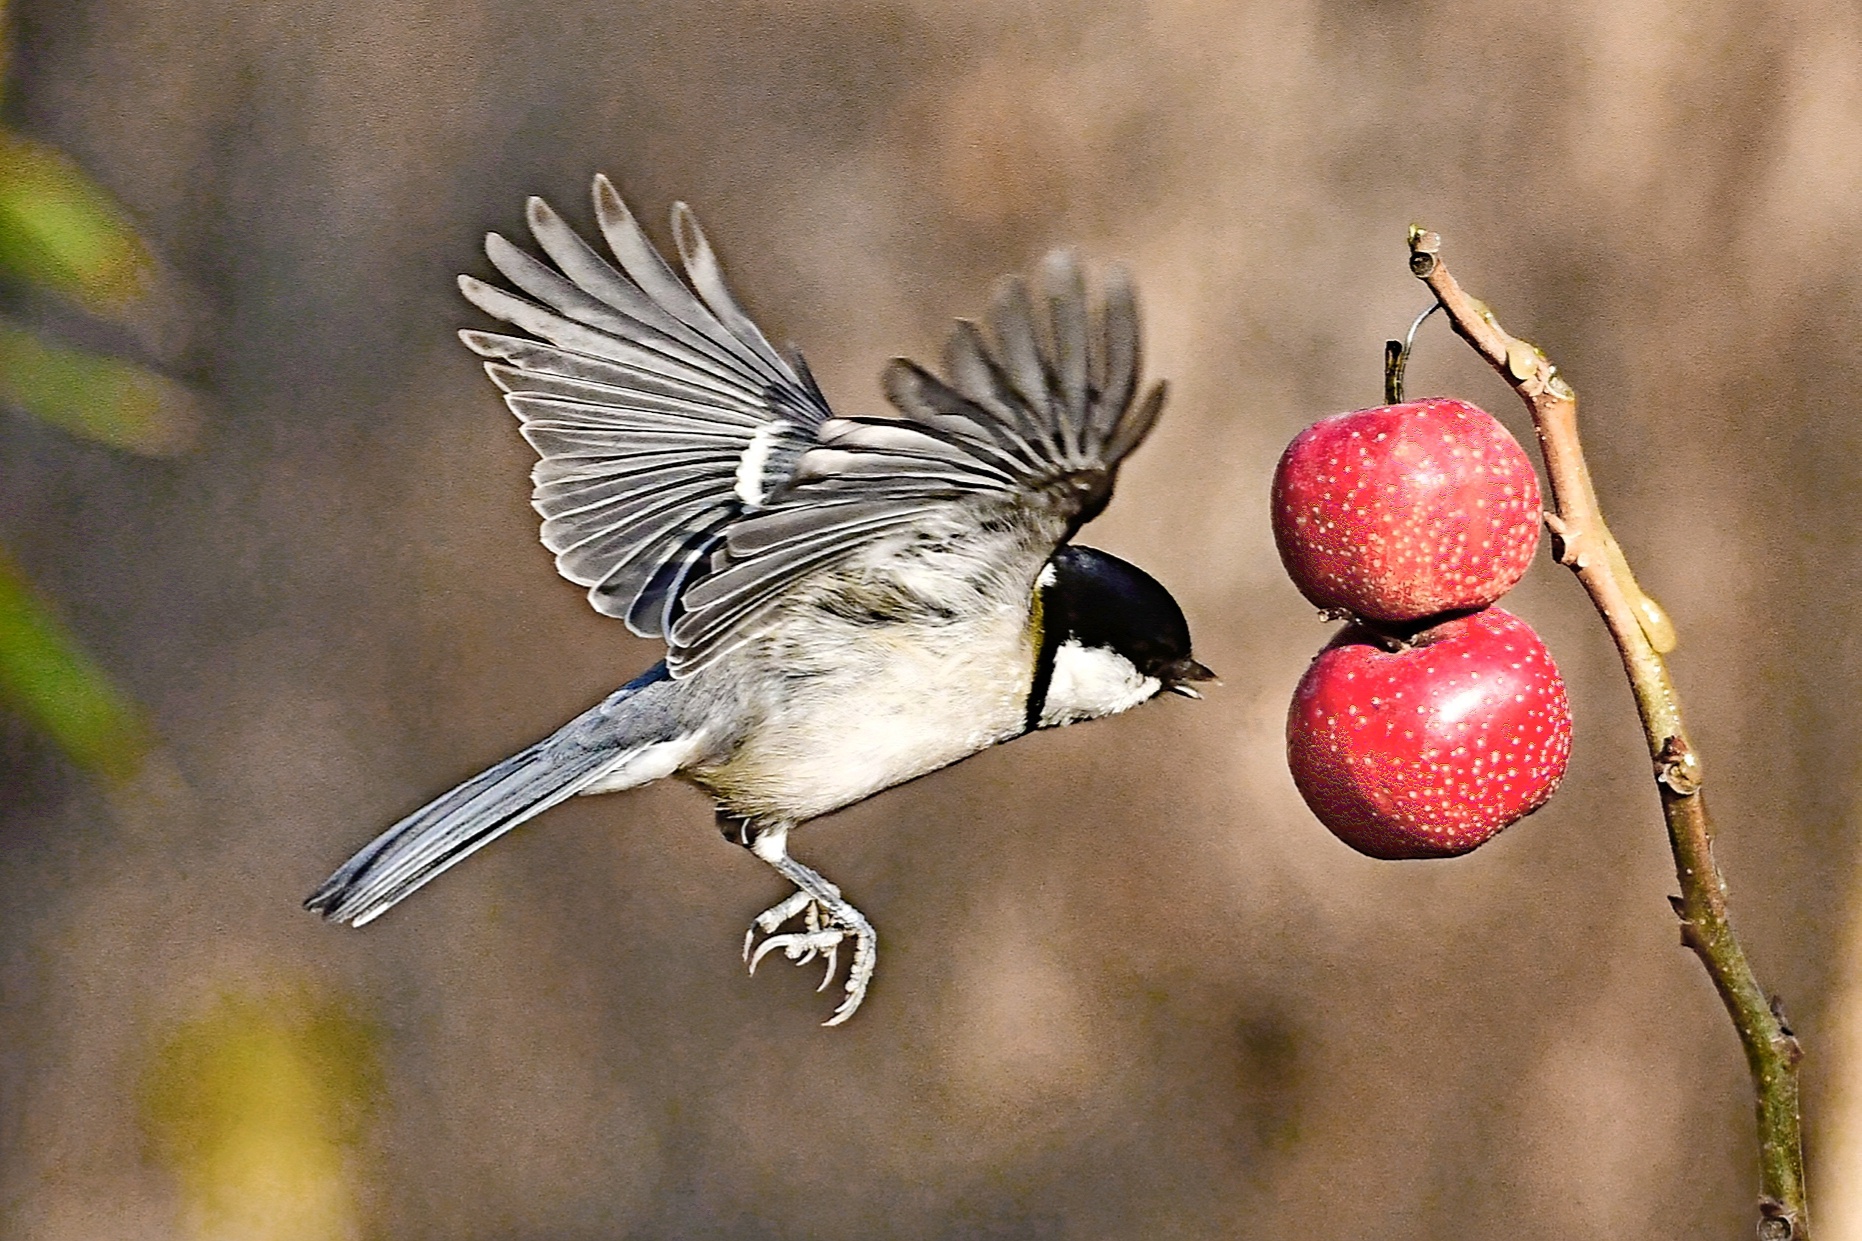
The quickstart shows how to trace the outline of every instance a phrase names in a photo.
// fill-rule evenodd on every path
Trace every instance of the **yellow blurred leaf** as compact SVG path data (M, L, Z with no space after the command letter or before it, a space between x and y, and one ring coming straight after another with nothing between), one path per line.
M155 269L151 255L123 208L61 151L17 134L0 131L0 268L56 290L99 314L116 315L140 301L154 287Z
M120 692L34 592L11 559L0 550L0 700L43 730L76 763L114 780L125 780L137 773L153 737L136 706Z
M177 1178L187 1208L187 1236L245 1241L339 1241L359 1235L351 1152L361 1140L380 1084L374 1032L339 1002L300 989L225 994L203 1013L168 1032L156 1045L142 1086L141 1113L152 1157Z
M73 433L135 452L160 456L176 455L193 446L203 419L191 390L150 370L115 358L46 343L23 329L0 326L0 401Z

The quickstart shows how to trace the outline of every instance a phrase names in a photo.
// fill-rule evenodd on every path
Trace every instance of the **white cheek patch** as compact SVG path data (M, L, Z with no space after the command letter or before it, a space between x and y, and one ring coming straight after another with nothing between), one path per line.
M1129 660L1108 648L1086 648L1076 640L1069 640L1058 648L1040 719L1041 726L1049 727L1120 713L1151 698L1162 688L1159 678L1142 675Z

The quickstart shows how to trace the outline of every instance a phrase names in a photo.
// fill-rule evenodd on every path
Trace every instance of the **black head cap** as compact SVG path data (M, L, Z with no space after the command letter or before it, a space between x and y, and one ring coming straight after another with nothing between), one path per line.
M1158 581L1131 563L1090 547L1063 545L1050 558L1054 581L1043 590L1043 620L1049 643L1057 645L1072 637L1084 646L1108 648L1129 659L1142 675L1158 677L1165 688L1195 696L1186 683L1213 679L1214 674L1191 657L1191 634L1180 606Z

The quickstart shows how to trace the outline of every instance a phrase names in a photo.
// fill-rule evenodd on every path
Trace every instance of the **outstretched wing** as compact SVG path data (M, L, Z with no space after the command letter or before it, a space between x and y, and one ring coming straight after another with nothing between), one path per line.
M593 197L600 229L619 264L619 270L584 242L541 198L530 199L527 223L553 269L494 233L487 237L486 254L523 297L466 276L459 286L472 303L540 340L466 330L463 341L482 356L540 459L533 472L533 503L543 518L542 537L564 577L586 587L596 611L623 618L641 636L660 636L674 625L685 585L704 572L728 525L761 508L789 476L831 411L801 359L780 356L734 300L697 222L682 203L673 209L674 232L690 287L670 270L605 177L596 177Z
M885 374L886 391L902 419L833 418L820 425L818 444L802 455L790 480L769 506L730 525L706 575L689 586L670 632L671 668L690 673L754 635L758 622L811 573L865 555L856 567L869 574L891 574L909 587L911 566L954 560L971 573L992 575L1026 591L1054 549L1105 507L1120 463L1147 435L1163 405L1162 383L1138 400L1140 336L1134 291L1123 268L1110 269L1102 308L1094 315L1083 276L1072 254L1050 254L1041 271L1043 313L1037 313L1026 283L1014 277L1000 283L989 317L989 334L962 320L947 343L943 379L907 360L895 359Z
M541 459L532 474L544 541L565 577L588 587L591 604L644 636L666 636L672 676L686 676L754 637L789 590L825 568L846 564L896 598L917 598L935 611L939 588L986 592L991 581L1025 592L1054 548L1105 506L1119 462L1147 435L1162 405L1163 385L1136 401L1140 367L1138 314L1128 276L1114 267L1097 315L1074 257L1056 252L1043 265L1041 314L1021 279L1003 281L989 315L989 331L961 321L947 346L943 379L902 358L888 367L885 389L902 418L835 418L800 356L782 357L735 302L697 222L681 203L672 216L685 282L666 266L606 178L595 178L598 225L620 267L597 254L540 199L530 200L527 222L552 268L493 233L486 241L491 262L523 296L464 276L459 286L470 301L535 338L462 331L464 343L480 354Z

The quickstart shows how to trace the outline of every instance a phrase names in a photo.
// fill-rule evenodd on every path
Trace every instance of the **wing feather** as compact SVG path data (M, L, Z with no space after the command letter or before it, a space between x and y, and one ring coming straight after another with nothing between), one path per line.
M594 197L599 227L626 273L656 304L682 322L713 339L770 382L778 384L797 379L789 365L771 350L758 331L748 339L736 335L677 277L648 239L607 177L595 177ZM682 203L674 206L675 230L681 217L692 214Z
M999 351L998 364L1011 383L1019 404L1037 433L1054 431L1050 396L1054 386L1052 374L1043 358L1034 323L1033 313L1026 285L1019 276L1011 276L1000 282L991 308L990 323ZM1044 447L1057 448L1058 443L1051 441Z
M623 494L553 516L543 523L542 535L545 546L558 553L573 553L593 539L614 536L635 536L637 542L651 542L637 538L639 530L666 512L694 513L704 508L707 495L707 480L702 478L682 483L665 483L644 494L632 487Z
M593 193L598 226L616 261L602 257L539 198L527 203L526 218L542 259L493 233L486 240L487 255L510 289L461 276L460 289L479 309L518 328L523 337L468 330L461 339L481 357L540 458L532 474L543 539L565 577L589 588L591 605L646 636L663 635L677 611L677 593L706 568L719 533L779 491L831 412L804 365L783 359L729 294L717 258L687 208L675 209L674 227L686 256L688 284L672 272L605 177L596 179Z
M706 658L698 666L715 660L751 638L750 623L784 600L789 586L882 536L906 530L915 519L937 511L935 506L923 504L871 504L856 502L847 506L856 512L807 535L764 549L754 561L738 563L707 578L688 590L684 602L686 609L671 630L673 649L703 652Z
M534 375L545 383L562 380L589 384L625 394L686 401L700 408L722 409L754 415L763 405L757 393L732 381L729 387L695 369L688 374L666 369L656 370L622 364L530 340L476 331L461 331L460 336L466 345L485 358L512 363L493 376L501 388L515 376ZM828 416L824 403L815 422ZM507 392L530 391L529 387L505 388Z
M918 426L960 438L967 448L1017 474L1030 468L1039 468L1044 458L1027 440L1002 423L980 415L994 414L993 410L969 399L908 359L893 359L881 378L887 398Z
M1108 442L1118 422L1129 410L1140 372L1141 362L1140 330L1134 290L1128 274L1122 267L1114 266L1107 272L1099 343L1095 354L1098 365L1094 383L1098 391L1088 425L1090 438Z
M677 375L687 371L714 375L744 395L753 397L769 385L769 379L752 371L728 351L688 331L677 335L663 330L653 322L586 291L494 232L486 237L486 251L493 264L512 284L552 311L580 325L624 341L629 347L621 360L658 374Z
M677 340L735 370L743 370L743 364L726 342L693 328L669 312L628 277L601 258L543 199L534 197L528 201L527 217L533 236L561 273L577 286L665 338Z
M713 315L731 334L751 348L767 364L769 376L779 382L796 380L757 326L739 306L724 280L721 267L694 214L684 202L674 203L672 218L675 243L693 287Z
M1084 277L1072 252L1062 250L1049 255L1042 265L1050 318L1054 360L1050 371L1054 381L1060 439L1070 453L1077 456L1083 452L1084 422L1088 413L1088 317Z
M637 627L655 628L662 633L668 632L679 617L684 589L704 568L723 537L722 530L734 518L727 514L696 524L675 553L663 557L653 575L633 593L633 599L628 616L629 622ZM597 584L595 589L607 593L619 593L629 588L634 575L617 569L617 581L612 587L606 582Z
M611 520L616 506L636 498L642 487L641 475L650 474L653 487L663 493L689 486L703 488L710 482L713 471L703 464L688 464L680 460L667 462L657 454L654 463L626 469L619 469L568 484L554 482L540 489L538 509L551 522Z

